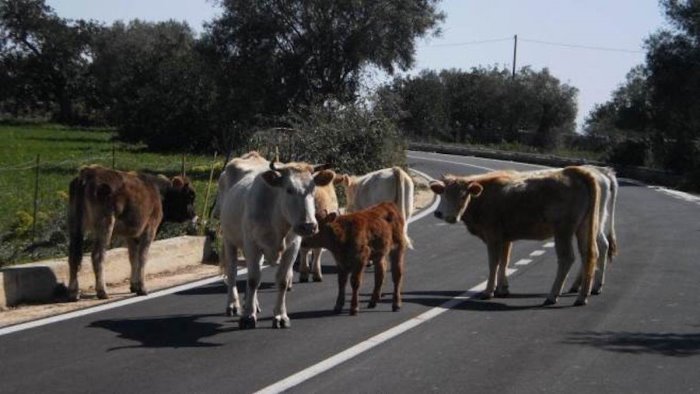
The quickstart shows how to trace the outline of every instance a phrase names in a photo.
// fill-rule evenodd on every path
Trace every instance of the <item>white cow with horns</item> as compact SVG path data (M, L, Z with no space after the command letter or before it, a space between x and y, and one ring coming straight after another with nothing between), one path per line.
M276 277L278 296L274 309L273 328L286 328L291 325L286 309L285 297L292 280L292 265L299 251L302 236L310 236L318 231L313 195L315 187L326 185L333 181L336 173L327 169L327 165L315 166L305 163L269 164L268 169L260 164L265 160L259 155L251 153L240 159L234 159L225 169L238 172L235 181L225 192L220 209L221 225L224 244L224 255L229 287L227 308L235 308L236 259L238 248L243 250L248 271L247 291L244 310L238 326L243 329L255 328L257 320L257 291L260 284L260 270L263 255L268 262L279 261Z

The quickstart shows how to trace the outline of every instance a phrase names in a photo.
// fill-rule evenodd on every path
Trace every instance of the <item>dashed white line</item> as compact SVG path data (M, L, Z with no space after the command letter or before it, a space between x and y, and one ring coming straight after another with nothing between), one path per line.
M531 258L532 257L536 257L544 255L547 252L544 250L536 250L530 253Z
M544 248L553 248L555 245L555 243L553 242L548 242L543 245Z
M521 259L514 263L517 266L521 266L526 265L532 262L532 260L530 259Z

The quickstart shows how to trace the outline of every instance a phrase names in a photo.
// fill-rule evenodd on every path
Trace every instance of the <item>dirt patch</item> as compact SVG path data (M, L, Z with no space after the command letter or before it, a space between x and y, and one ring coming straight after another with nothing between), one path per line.
M107 289L110 295L110 299L106 300L97 299L93 287L83 292L81 300L76 302L62 302L58 299L55 303L25 304L0 310L0 327L12 325L33 320L65 313L135 296L129 290L129 282L126 280L119 283L107 283ZM218 275L220 274L219 267L215 265L194 264L175 271L167 271L146 276L146 281L148 288L151 292ZM434 201L434 195L428 186L428 182L424 177L412 175L416 188L414 199L415 212L427 207Z

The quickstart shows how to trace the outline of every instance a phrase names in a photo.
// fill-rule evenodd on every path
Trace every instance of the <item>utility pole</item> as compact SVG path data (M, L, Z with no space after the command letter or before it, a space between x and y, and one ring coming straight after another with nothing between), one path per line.
M517 48L518 38L517 34L515 35L514 36L514 46L513 53L512 72L512 79L514 79L516 74L516 68Z

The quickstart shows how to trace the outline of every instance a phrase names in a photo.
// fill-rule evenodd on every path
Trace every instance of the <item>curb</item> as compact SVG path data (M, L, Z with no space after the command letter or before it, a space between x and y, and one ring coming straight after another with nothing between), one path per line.
M67 286L69 273L67 258L45 260L39 262L12 266L0 269L0 309L13 306L25 302L48 302L53 300L57 291ZM146 275L163 273L176 270L202 262L202 252L205 242L205 236L182 236L152 242L146 266ZM130 267L127 248L116 248L107 251L103 265L106 284L122 282L130 278ZM94 275L91 262L90 254L84 254L82 265L78 278L81 290L86 290L94 287Z

